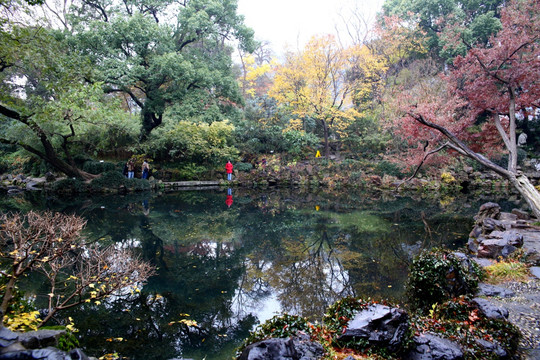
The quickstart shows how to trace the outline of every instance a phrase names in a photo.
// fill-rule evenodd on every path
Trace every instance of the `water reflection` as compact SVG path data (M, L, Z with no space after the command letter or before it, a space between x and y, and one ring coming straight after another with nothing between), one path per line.
M410 258L421 249L434 246L457 247L465 243L472 219L480 204L463 199L443 204L407 198L376 197L352 193L299 192L295 190L252 192L236 189L232 207L232 189L201 192L190 191L171 194L145 194L60 200L55 198L3 199L2 209L46 208L81 215L88 220L85 236L107 245L114 243L135 249L158 269L140 293L132 294L127 301L111 300L103 306L88 305L70 313L81 331L81 343L89 354L99 355L116 352L131 359L168 359L180 357L198 359L230 359L235 349L255 324L283 311L319 320L329 304L345 296L401 299ZM48 293L39 284L30 284L34 292Z

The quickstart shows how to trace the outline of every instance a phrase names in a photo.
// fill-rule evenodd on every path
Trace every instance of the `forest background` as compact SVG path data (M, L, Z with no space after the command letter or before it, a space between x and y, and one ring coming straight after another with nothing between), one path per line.
M386 0L372 27L359 10L348 13L338 36L322 34L277 58L266 41L255 41L253 30L246 26L234 0L85 0L79 1L1 0L0 98L0 172L21 172L39 177L50 171L90 181L109 168L99 161L122 165L130 158L149 158L156 173L164 180L198 180L219 177L227 160L232 160L238 172L262 169L263 158L271 167L291 169L298 165L316 161L321 167L346 162L351 181L359 181L368 173L406 178L422 163L424 174L441 174L483 164L511 181L529 201L532 209L540 213L539 197L534 189L522 192L516 176L521 158L534 157L539 145L539 98L539 2L534 0L452 0ZM517 148L517 135L528 134L526 145Z

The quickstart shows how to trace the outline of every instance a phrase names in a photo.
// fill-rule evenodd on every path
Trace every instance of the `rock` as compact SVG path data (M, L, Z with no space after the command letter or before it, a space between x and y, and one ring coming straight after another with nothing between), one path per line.
M66 330L40 330L38 331L32 331L19 334L19 340L24 347L28 349L34 349L43 348L56 345L58 340L62 335L66 334Z
M45 175L45 180L48 182L52 182L56 180L56 178L53 173L49 172L48 171Z
M336 340L346 342L352 340L363 339L368 341L372 345L388 348L390 351L394 352L398 350L402 342L408 327L408 315L404 310L397 308L393 308L379 304L372 304L365 310L359 311L355 316L348 324L346 331Z
M70 356L72 360L90 360L90 358L80 349L74 349L70 351L68 355Z
M530 220L530 218L531 218L529 213L525 211L518 209L513 209L512 212L512 214L516 215L518 220Z
M26 190L33 191L37 191L42 190L39 188L43 185L42 183L37 181L31 180L26 183Z
M0 360L95 360L95 358L90 358L84 354L82 350L78 349L74 349L68 354L52 346L56 346L60 336L65 334L65 330L41 330L24 333L13 332L3 326L0 330Z
M481 298L472 298L472 303L476 304L481 313L486 317L492 319L508 320L509 313L507 309L502 307L499 307L493 304L489 301L485 299Z
M491 202L489 202L484 204L480 206L479 212L474 218L478 224L481 224L484 219L488 218L497 219L501 209L499 205L495 203Z
M492 218L486 218L484 219L483 219L481 224L482 228L482 234L489 234L490 232L497 231L505 231L506 229L505 225L500 221Z
M501 212L499 215L499 219L497 220L504 221L509 221L514 222L518 220L518 216L516 214L504 212Z
M285 339L281 338L276 338L264 340L250 345L244 349L238 360L263 360L267 359L280 360L314 360L322 358L324 351L322 345L312 342L306 337L301 336L299 337Z
M483 258L475 258L475 262L482 267L484 268L492 265L497 262L493 259Z
M19 194L23 192L23 190L16 186L8 186L8 190L7 193L13 195Z
M473 238L475 239L482 235L482 227L476 224L471 232L470 231L469 238Z
M325 353L323 346L319 343L311 341L310 337L307 335L299 335L293 338L293 341L297 352L300 356L299 360L305 360L322 359Z
M523 235L513 230L511 231L494 231L492 232L484 238L481 237L477 239L478 246L477 247L477 253L478 257L493 258L497 258L500 256L506 258L518 248L523 247ZM472 246L470 244L468 249L472 250Z
M414 337L415 347L403 358L406 360L460 360L464 358L463 352L458 344L431 333L427 333Z
M478 286L478 291L477 295L480 296L507 298L515 296L515 292L509 289L489 284L484 283L480 283Z
M5 327L0 327L0 349L8 346L18 341L18 334L12 331Z
M490 342L486 340L482 339L475 339L475 342L482 348L486 350L491 353L495 353L499 358L500 359L504 359L508 357L508 353L496 342Z
M540 279L540 267L536 266L532 266L534 267L530 267L529 270L532 276L533 276Z
M7 353L0 355L0 360L71 360L66 353L58 349L51 347L47 348L30 350L15 351Z

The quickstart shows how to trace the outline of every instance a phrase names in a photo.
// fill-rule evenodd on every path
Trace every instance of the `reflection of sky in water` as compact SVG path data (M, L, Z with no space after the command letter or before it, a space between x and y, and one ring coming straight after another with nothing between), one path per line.
M279 314L281 310L281 306L279 301L277 298L276 294L273 293L262 301L257 304L259 306L252 307L248 306L243 310L248 313L252 313L258 318L260 323L262 323L274 316Z

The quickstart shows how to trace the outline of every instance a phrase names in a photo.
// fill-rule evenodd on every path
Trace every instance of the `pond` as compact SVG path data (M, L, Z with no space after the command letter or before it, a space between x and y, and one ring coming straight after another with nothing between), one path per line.
M302 191L297 189L244 190L235 188L169 193L148 193L67 199L43 196L4 198L0 204L3 210L47 209L80 215L88 221L84 235L105 244L119 243L134 248L142 257L156 265L157 272L140 291L125 301L111 300L99 306L88 304L69 313L78 328L81 345L89 355L118 354L129 359L231 359L236 349L256 325L281 312L305 316L314 321L320 320L329 305L346 296L402 301L409 263L421 249L435 247L457 248L463 246L472 227L472 218L484 200L457 197L435 202L390 194L371 194L351 192ZM27 291L36 294L38 300L46 298L48 291L37 281L30 281L25 285ZM500 200L502 208L509 209L514 205Z

